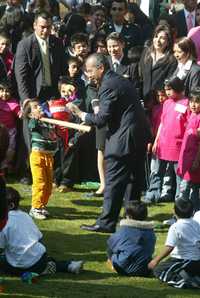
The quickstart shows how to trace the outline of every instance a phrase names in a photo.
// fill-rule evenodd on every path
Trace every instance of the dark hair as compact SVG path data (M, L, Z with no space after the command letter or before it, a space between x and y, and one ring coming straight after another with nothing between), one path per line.
M86 15L90 15L92 11L92 7L89 3L85 2L84 2L80 4L79 4L76 9L78 10L76 11L80 14Z
M74 35L81 32L86 32L86 22L84 18L80 15L75 13L68 13L64 18L64 25L62 31L63 35L66 35L67 39L67 45L69 45L72 37Z
M126 9L127 7L127 1L125 0L112 0L111 2L111 6L109 7L112 7L112 5L114 2L119 3L124 3Z
M12 187L6 187L6 197L8 205L8 206L12 204L13 202L14 206L12 209L13 210L17 210L19 206L19 202L21 199L21 197L18 191Z
M98 42L102 42L105 46L106 48L106 34L105 34L102 32L98 32L91 41L91 52L95 52L95 48Z
M94 6L92 6L92 14L93 14L100 10L104 12L106 18L107 13L107 9L102 5L98 3Z
M162 25L169 26L170 30L172 31L176 30L177 32L177 26L173 16L171 15L167 15L163 14L165 15L161 15L159 19L159 23L157 24Z
M67 76L63 76L59 78L58 84L58 88L59 92L61 89L61 85L66 84L73 85L76 89L78 88L77 85L74 80L67 77Z
M72 36L70 41L72 48L74 48L76 44L81 43L86 43L88 46L89 42L88 39L88 35L84 33L77 33L73 35Z
M27 100L27 101L23 106L23 118L29 118L29 114L31 113L31 103L36 102L38 102L39 105L38 99L36 98L32 98L34 99Z
M81 63L79 59L77 58L79 57L74 56L70 56L67 62L69 66L70 63L77 63L79 67L81 67Z
M124 43L125 42L123 36L119 33L117 32L113 32L109 34L106 39L106 43L108 40L113 40L117 41L121 43Z
M6 154L9 144L9 137L7 128L2 124L0 122L0 138L1 142L0 147L0 164L3 161L6 156Z
M0 82L0 90L4 89L8 91L9 91L10 94L12 94L12 87L10 82L6 81L7 82Z
M172 31L171 33L170 27L165 24L166 25L161 25L163 24L156 26L155 30L154 31L153 38L158 35L161 31L164 31L166 33L168 41L168 44L166 48L166 52L172 52L173 44ZM152 42L152 46L153 48L153 44Z
M37 21L39 17L44 18L42 19L49 20L49 18L52 22L52 16L49 12L42 10L44 11L37 11L34 16L34 21Z
M136 46L132 47L128 50L127 57L130 59L131 63L136 63L140 61L141 56L143 49L143 47L141 46Z
M130 12L134 15L135 23L141 26L142 28L146 23L151 24L151 22L149 18L147 17L136 3L128 3L128 12Z
M106 71L111 68L110 67L108 60L106 56L100 53L94 53L90 55L89 56L86 61L89 59L93 58L94 60L95 58L96 63L96 67L98 68L103 65L104 67L104 71Z
M183 92L184 90L185 89L183 80L182 80L177 77L173 77L169 79L167 79L164 81L164 85L169 87L176 92L179 93Z
M146 43L147 47L147 50L145 50L145 54L144 59L145 63L148 63L149 58L151 57L151 53L154 52L153 39L162 31L164 31L166 33L168 42L166 47L165 52L169 59L169 56L167 55L171 54L171 59L173 58L172 51L173 47L173 43L172 34L170 29L169 26L165 25L159 25L155 28L154 33L151 41L151 45L150 45Z
M10 38L7 32L3 31L0 31L0 38L3 38L9 41L10 44Z
M189 95L189 100L197 102L200 102L200 87L196 87L192 89Z
M186 199L182 198L180 198L176 200L174 206L174 210L176 215L180 218L188 218L192 217L194 210L193 205L191 201L191 200Z
M125 215L130 218L132 219L139 220L145 220L147 218L148 214L148 212L146 204L143 203L138 201L129 201L125 209Z
M184 37L179 39L174 43L187 55L189 55L189 59L193 59L191 60L196 61L197 57L195 45L193 41L189 38L188 37Z

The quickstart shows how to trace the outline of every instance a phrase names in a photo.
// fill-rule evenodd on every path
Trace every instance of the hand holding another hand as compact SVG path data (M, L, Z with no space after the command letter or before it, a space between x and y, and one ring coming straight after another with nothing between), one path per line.
M69 103L66 105L67 107L72 113L80 118L81 118L82 111L78 108L79 107L74 104L70 102L71 103Z

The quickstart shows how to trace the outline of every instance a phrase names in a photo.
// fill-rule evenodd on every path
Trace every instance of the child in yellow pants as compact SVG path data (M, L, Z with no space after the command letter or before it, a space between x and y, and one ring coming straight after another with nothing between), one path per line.
M40 219L45 219L49 214L46 208L50 196L52 191L53 175L53 155L57 147L57 138L54 127L39 120L41 118L42 114L38 101L32 100L25 104L24 111L24 116L29 118L29 129L31 136L31 144L30 165L32 176L33 181L32 188L32 207L29 213L33 218Z

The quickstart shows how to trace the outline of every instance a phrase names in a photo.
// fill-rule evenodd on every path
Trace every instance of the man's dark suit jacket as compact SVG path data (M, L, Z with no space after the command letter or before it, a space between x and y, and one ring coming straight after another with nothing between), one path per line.
M108 132L106 141L105 158L110 157L119 158L129 154L131 154L136 157L144 153L148 136L149 137L146 120L143 109L138 99L137 98L135 89L132 83L110 70L104 74L99 91L98 97L100 100L100 109L98 114L87 114L85 120L86 124L95 125L100 128L108 124Z
M6 67L2 58L0 56L0 82L4 82L7 81L7 74Z
M130 68L131 62L128 58L124 55L117 68L116 73L122 76L126 76L132 80L134 79L134 74L132 73ZM114 71L114 66L113 68L112 60L111 56L108 56L109 66L110 64L110 69Z
M14 64L14 69L20 98L22 101L27 98L33 98L39 95L41 90L43 77L42 66L42 58L38 42L34 33L21 41L18 45L15 59ZM52 88L53 92L52 96L56 96L57 92L57 88L59 77L66 74L67 64L62 44L59 39L53 36L49 36L49 46L50 64L52 84Z
M188 32L187 25L186 21L185 16L184 10L182 9L172 16L172 18L174 21L176 25L177 29L177 38L178 38L182 37L187 36ZM195 25L197 26L197 22Z
M117 68L116 73L130 80L134 85L136 89L138 94L140 94L140 83L138 67L138 63L131 63L130 59L124 55ZM108 56L108 59L110 67L111 70L115 71L113 66L111 56Z

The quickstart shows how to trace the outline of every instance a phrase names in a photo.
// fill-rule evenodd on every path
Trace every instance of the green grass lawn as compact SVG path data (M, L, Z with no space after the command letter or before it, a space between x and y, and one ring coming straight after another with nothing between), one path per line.
M19 278L5 277L3 282L4 292L0 294L3 297L29 297L40 298L49 297L53 298L70 297L74 298L79 297L84 298L88 297L95 298L108 298L112 297L129 298L145 298L149 297L168 298L172 297L179 298L184 298L199 297L200 291L196 290L177 290L162 284L157 279L144 278L120 277L106 266L106 241L109 235L97 233L91 233L83 231L79 228L81 224L85 223L92 224L101 211L102 199L88 199L84 197L84 189L78 188L76 191L65 194L59 194L54 192L49 203L49 210L52 215L51 218L45 221L36 221L44 236L44 241L48 249L48 254L60 260L71 259L81 259L85 261L85 269L80 275L64 274L57 274L52 276L40 278L36 284L29 285L22 282ZM172 204L162 204L150 208L149 213L150 219L158 222L171 216ZM23 197L21 204L23 210L28 211L30 207L31 197L31 187L17 184L13 184L19 191ZM167 230L161 230L156 232L157 236L157 241L156 252L159 252L165 240Z

